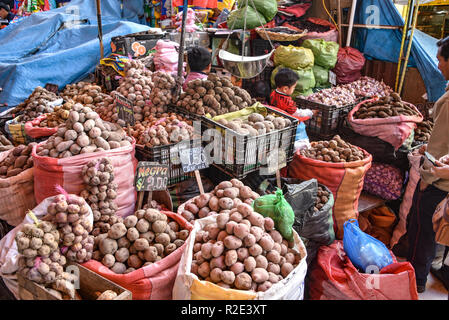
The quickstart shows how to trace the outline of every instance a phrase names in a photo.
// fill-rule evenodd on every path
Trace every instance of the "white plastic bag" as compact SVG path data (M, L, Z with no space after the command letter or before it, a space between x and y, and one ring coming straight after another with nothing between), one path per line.
M196 275L190 272L196 233L207 225L216 222L217 215L213 215L205 218L196 220L192 231L187 241L187 245L180 262L173 290L173 300L189 300L198 298L229 300L236 299L275 300L302 300L304 295L304 281L307 271L307 262L306 264L307 253L304 245L298 234L294 231L295 250L301 253L302 259L296 268L283 280L275 284L268 290L264 292L256 292L222 288L214 284L205 281L201 281ZM196 290L193 294L191 289L193 284L197 287L198 283L207 284L210 290Z
M0 241L0 274L9 290L14 294L17 299L19 299L17 278L16 273L19 267L18 262L19 254L17 249L17 245L15 241L15 237L18 231L22 229L23 224L34 223L34 221L26 214L24 220L4 237ZM32 211L38 219L43 218L47 213L47 208L53 201L56 196L52 196L44 200L36 207ZM89 221L93 226L93 214L92 209L88 205L89 213Z

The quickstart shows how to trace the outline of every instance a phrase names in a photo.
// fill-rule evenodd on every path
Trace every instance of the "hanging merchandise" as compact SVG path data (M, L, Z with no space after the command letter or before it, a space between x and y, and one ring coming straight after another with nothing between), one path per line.
M297 47L292 45L286 46L281 45L276 48L274 55L274 62L276 66L281 65L293 69L309 68L313 67L315 61L313 52L309 49L301 47Z
M206 8L217 8L217 0L188 0L188 5L190 6ZM183 6L184 0L173 0L172 2L172 6L174 7L178 7Z
M380 270L375 274L368 274L359 272L344 251L342 241L336 241L329 246L321 246L318 251L316 263L310 267L308 287L311 300L418 300L415 273L412 265L408 262L397 262L395 258L394 263Z
M337 63L333 71L337 75L337 84L345 84L353 82L361 78L361 70L363 69L365 62L365 58L363 54L355 48L349 47L340 48L338 54L338 58Z
M232 30L239 29L244 29L245 19L246 21L246 29L253 29L267 23L266 19L264 17L260 12L257 11L250 5L246 7L231 11L227 18L227 23L228 27Z
M187 11L187 13L185 25L185 32L190 33L197 31L199 28L195 25L196 21L195 16L196 15L194 10L190 8ZM176 21L175 25L179 26L176 30L180 33L181 29L183 13L182 11L176 15Z
M275 16L278 10L277 1L275 0L241 0L243 1L238 1L238 7L239 9L243 8L247 6L254 8L264 17L267 22L271 21Z
M387 247L380 241L360 230L357 220L353 219L344 222L344 234L343 241L344 249L354 266L361 269L363 273L370 273L374 270L380 270L393 263L393 258Z
M302 47L311 49L314 55L314 62L315 64L327 69L331 69L334 68L337 62L337 58L339 49L338 43L330 41L326 41L322 39L308 39L303 42Z

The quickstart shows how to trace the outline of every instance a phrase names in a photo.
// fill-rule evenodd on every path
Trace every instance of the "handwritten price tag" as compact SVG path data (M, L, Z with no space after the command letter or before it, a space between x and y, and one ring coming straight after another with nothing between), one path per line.
M135 185L136 191L151 191L166 190L168 181L168 172L169 168L168 164L160 164L152 162L143 162L139 162L136 170L135 181Z

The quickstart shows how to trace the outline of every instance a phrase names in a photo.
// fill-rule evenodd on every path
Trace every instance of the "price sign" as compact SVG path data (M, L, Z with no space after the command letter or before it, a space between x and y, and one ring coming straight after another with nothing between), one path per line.
M329 81L332 85L336 86L337 84L337 79L336 75L333 71L329 70Z
M179 150L180 161L181 161L183 172L186 173L207 168L209 167L209 164L202 147L189 148L191 149L184 148Z
M126 123L132 126L136 125L135 124L133 106L130 100L129 100L123 96L116 93L115 98L116 106L117 108L118 118L123 120Z
M138 163L138 164L135 176L135 187L137 192L144 191L151 191L166 190L168 181L168 174L169 164L161 164L153 162L147 162L143 161Z

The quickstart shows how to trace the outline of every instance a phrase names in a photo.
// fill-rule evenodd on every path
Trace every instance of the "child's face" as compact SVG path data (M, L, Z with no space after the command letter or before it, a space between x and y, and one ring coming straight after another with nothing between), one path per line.
M280 91L287 95L292 95L296 87L296 84L295 84L291 86L284 86L278 89Z

